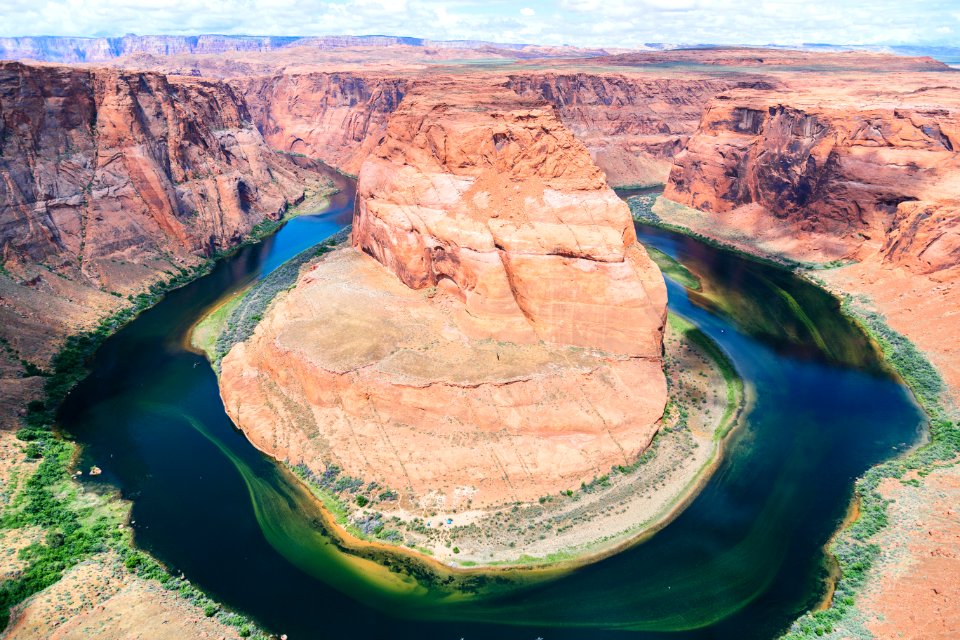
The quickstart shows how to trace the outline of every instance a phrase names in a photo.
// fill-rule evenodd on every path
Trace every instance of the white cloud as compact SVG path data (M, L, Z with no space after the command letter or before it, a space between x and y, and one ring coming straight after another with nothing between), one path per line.
M183 34L210 33L280 35L370 34L410 35L438 39L468 39L590 46L631 47L647 42L749 44L820 42L860 44L955 44L954 34L960 31L960 16L956 0L767 0L528 0L519 10L516 3L500 0L180 0L174 3L169 0L1 0L0 5L0 35L62 35Z

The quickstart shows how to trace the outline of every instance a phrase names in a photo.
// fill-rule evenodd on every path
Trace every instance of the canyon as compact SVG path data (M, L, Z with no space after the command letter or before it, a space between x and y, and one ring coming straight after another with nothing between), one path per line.
M896 84L876 78L849 78L776 95L740 89L720 94L704 114L702 122L684 150L676 156L663 197L698 210L666 214L664 218L747 249L812 265L825 263L834 268L818 271L816 276L850 293L868 295L895 329L907 335L933 360L950 385L955 401L960 384L960 352L956 348L956 314L960 312L960 292L956 289L960 260L960 234L955 213L960 205L960 157L956 149L960 135L960 88L952 74L942 76L899 77ZM932 321L918 326L917 316Z
M251 121L245 106L229 86L219 82L169 77L160 74L28 65L11 62L0 64L0 250L3 262L0 284L3 351L0 403L4 408L2 422L12 425L26 400L40 395L44 371L68 335L95 328L102 317L130 305L130 300L157 285L195 269L208 257L234 245L262 221L276 219L308 193L321 193L329 184L308 162L298 163L271 150Z
M661 221L803 268L836 293L861 298L924 352L942 374L954 401L960 399L960 269L960 178L960 81L943 64L928 58L731 48L629 53L352 37L324 38L147 37L85 40L0 39L0 57L40 58L72 65L0 62L0 335L3 339L0 397L3 427L16 425L27 401L41 398L47 368L68 335L96 328L99 321L241 241L263 221L276 221L297 204L331 190L318 161L360 178L352 246L320 257L303 271L295 288L278 297L248 343L237 345L223 362L222 392L227 410L258 448L320 476L331 465L401 495L396 511L429 508L445 517L480 518L477 512L575 487L637 458L660 427L668 390L661 366L666 294L660 272L636 243L628 213L608 187L666 185L655 210ZM871 579L870 615L882 620L895 604L882 574ZM904 583L922 603L923 580ZM938 505L922 486L913 500ZM935 472L930 486L942 486L949 471ZM929 566L900 560L901 573ZM945 540L936 550L955 554L955 541ZM563 428L540 430L545 415ZM939 616L940 599L931 599L929 616Z

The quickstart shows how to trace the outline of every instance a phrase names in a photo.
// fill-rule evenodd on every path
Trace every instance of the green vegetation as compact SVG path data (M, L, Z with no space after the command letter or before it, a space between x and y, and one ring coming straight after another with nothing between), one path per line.
M701 284L699 278L691 272L684 266L667 254L652 246L643 245L650 257L657 265L665 276L673 280L685 288L697 291L701 290Z
M214 361L217 355L216 350L217 337L223 332L227 325L229 316L242 300L246 292L240 290L218 305L210 312L202 318L193 329L190 335L190 342L193 347L202 351L210 361Z
M45 541L31 544L19 552L19 557L28 564L19 575L0 584L0 629L9 622L10 608L58 581L67 570L95 554L111 550L118 553L126 569L146 578L155 579L207 611L212 606L214 614L220 607L186 581L172 576L158 562L133 548L131 536L119 527L124 518L120 504L109 498L91 503L89 497L69 475L77 446L53 430L56 411L68 392L87 375L86 363L103 341L161 299L166 293L208 273L219 259L233 253L241 246L259 241L283 225L283 220L265 220L254 227L240 245L218 253L190 269L178 267L176 272L167 272L168 279L155 282L142 293L128 296L130 305L100 320L94 329L69 336L50 364L50 371L44 371L28 362L22 362L25 374L45 376L43 399L28 403L24 427L18 430L17 437L25 443L24 453L28 459L39 460L35 470L23 483L22 490L11 489L7 495L9 502L0 517L0 528L11 529L34 526L45 530ZM255 627L246 618L232 613L220 613L218 619L253 636ZM267 638L257 630L255 638ZM77 500L82 493L87 499Z
M243 341L250 337L272 301L278 294L291 288L296 282L302 266L317 257L332 250L336 245L346 240L350 232L349 226L317 246L312 247L291 258L255 284L230 308L222 328L216 337L212 350L204 349L215 370L219 373L220 362L235 344Z
M881 549L870 539L888 525L887 502L878 491L879 484L886 478L900 479L907 471L916 470L922 477L938 466L951 463L960 452L960 429L949 419L950 413L943 401L945 385L935 369L923 355L906 337L890 328L880 314L865 309L852 297L844 296L842 310L857 322L879 345L887 361L908 386L929 419L930 441L906 455L871 468L856 483L860 512L856 521L838 535L830 549L838 561L841 572L830 606L826 610L809 613L797 620L784 638L791 640L806 640L832 633L839 625L850 621L855 611L856 599Z
M15 578L4 582L0 587L0 628L5 627L9 619L9 608L59 580L65 571L93 553L106 549L111 520L106 514L100 513L92 507L80 507L74 503L76 488L71 484L67 470L72 457L74 447L47 430L35 428L23 428L17 433L18 438L29 443L32 455L41 458L36 470L26 481L0 519L0 526L7 529L36 525L47 531L44 543L36 542L19 551L19 558L27 562L26 568Z
M726 384L726 405L718 427L714 435L714 440L719 440L725 437L735 423L743 404L744 394L744 383L731 361L715 342L698 328L685 318L671 312L668 316L668 323L677 330L683 333L684 337L699 348L712 360L719 370Z

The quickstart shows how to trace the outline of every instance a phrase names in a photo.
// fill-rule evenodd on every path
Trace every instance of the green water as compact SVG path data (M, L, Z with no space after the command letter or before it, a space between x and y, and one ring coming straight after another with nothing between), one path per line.
M649 540L602 561L568 572L541 573L522 570L466 576L438 573L416 560L367 548L360 556L346 551L325 534L317 504L289 473L256 451L225 417L212 370L202 358L181 348L183 336L202 311L225 293L248 284L348 223L353 209L351 183L340 177L344 189L325 213L297 218L260 245L245 248L206 277L174 293L105 343L93 360L91 376L71 394L60 413L60 425L84 444L82 465L98 464L104 473L93 481L116 485L132 503L136 542L229 606L250 615L266 628L292 638L611 638L616 637L773 638L822 597L826 563L821 549L846 511L855 477L871 465L898 453L916 440L921 417L901 386L885 373L867 339L841 315L834 300L788 273L671 233L638 226L639 237L688 269L702 285L696 293L668 281L671 309L692 321L719 344L758 397L744 427L734 432L721 465L697 499L672 523Z

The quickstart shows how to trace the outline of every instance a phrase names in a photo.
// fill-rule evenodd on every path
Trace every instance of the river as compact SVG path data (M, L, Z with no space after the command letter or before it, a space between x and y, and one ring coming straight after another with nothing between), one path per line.
M845 515L855 478L870 466L910 447L920 438L921 415L902 386L885 369L871 343L841 313L835 299L786 271L668 231L637 225L640 241L672 256L700 278L702 290L696 293L668 280L670 311L687 317L721 346L757 397L744 425L730 436L723 461L701 493L679 517L651 539L601 561L556 575L536 576L520 571L448 584L414 561L399 561L391 555L362 560L340 550L324 531L315 502L287 471L255 450L225 416L214 374L204 359L182 347L187 330L208 307L351 222L354 183L337 175L341 190L323 213L295 218L261 243L243 248L206 276L172 293L104 343L91 361L91 375L72 392L59 412L59 426L82 443L82 469L97 464L104 473L84 481L115 487L131 502L136 543L228 606L249 615L270 632L288 634L291 640L331 637L554 639L615 638L771 638L823 598L828 561L822 549Z

